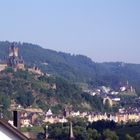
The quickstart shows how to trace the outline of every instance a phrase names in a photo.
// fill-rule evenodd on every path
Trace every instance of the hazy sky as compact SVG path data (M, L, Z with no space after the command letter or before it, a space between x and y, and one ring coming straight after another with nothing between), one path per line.
M92 58L95 62L110 61L123 61L127 62L140 63L140 0L0 0L0 40L18 41L38 44L46 48L53 49L59 51L67 52L77 54L83 54L88 56Z

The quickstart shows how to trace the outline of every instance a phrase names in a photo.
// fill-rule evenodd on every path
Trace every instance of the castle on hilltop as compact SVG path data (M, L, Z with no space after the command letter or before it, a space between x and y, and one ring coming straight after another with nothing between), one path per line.
M24 62L22 57L19 57L18 50L18 49L15 45L15 43L12 43L10 48L9 49L9 53L8 57L5 58L7 59L0 61L0 71L1 71L7 68L8 67L10 67L14 69L15 72L17 69L21 69L24 70Z

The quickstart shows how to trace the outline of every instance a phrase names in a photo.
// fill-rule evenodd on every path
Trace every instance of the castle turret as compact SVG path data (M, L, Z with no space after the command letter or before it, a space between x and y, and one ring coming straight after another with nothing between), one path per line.
M10 48L9 47L9 52L8 65L9 66L13 68L14 68L14 70L20 69L24 69L24 62L22 58L23 57L19 57L18 52L18 48L14 46L16 45L13 43L12 44Z
M18 57L18 48L14 46L16 45L13 43L12 43L11 47L9 49L9 57Z

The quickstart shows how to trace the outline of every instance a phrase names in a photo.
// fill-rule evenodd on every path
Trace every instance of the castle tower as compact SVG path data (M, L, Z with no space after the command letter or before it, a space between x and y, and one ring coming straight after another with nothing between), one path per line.
M18 48L16 47L15 46L13 42L11 46L9 49L9 57L18 57Z
M19 48L15 47L15 43L12 43L11 47L9 49L9 56L7 64L8 62L8 66L12 67L15 71L18 69L22 69L23 71L24 67L24 62L21 56L20 58L18 54L18 49Z

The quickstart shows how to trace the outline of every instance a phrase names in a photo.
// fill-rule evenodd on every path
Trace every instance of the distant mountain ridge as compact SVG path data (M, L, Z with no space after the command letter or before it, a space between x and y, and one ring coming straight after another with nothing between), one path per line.
M25 64L30 65L34 65L34 64L38 66L45 72L47 72L54 75L60 76L65 79L72 81L72 82L87 83L92 86L105 85L110 86L115 88L118 85L128 80L136 89L140 94L140 87L139 89L140 79L140 64L128 64L119 62L97 63L94 62L89 58L85 56L81 55L73 55L66 53L54 51L49 49L45 49L37 45L32 44L28 43L17 43L17 47L19 47L19 52L22 57L23 55L23 58L25 62ZM0 44L0 59L3 59L8 53L8 48L10 47L11 43L7 41L1 41ZM48 64L47 66L44 64Z

